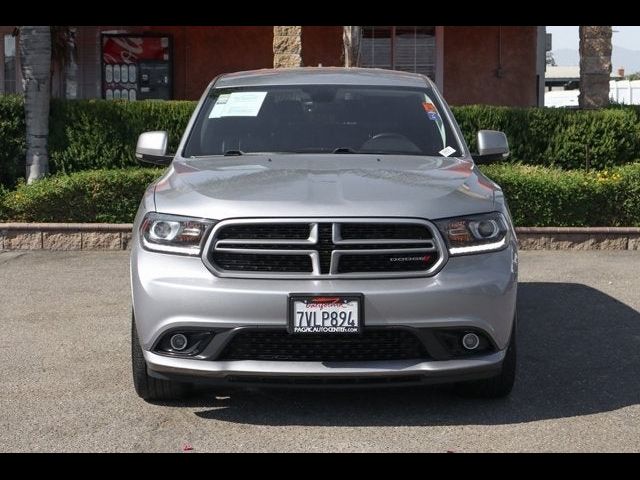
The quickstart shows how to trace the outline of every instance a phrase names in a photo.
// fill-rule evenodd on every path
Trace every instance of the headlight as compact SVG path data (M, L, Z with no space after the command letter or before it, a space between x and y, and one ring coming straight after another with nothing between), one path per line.
M202 244L206 234L215 222L212 221L150 212L146 215L141 224L140 235L143 247L148 250L167 253L172 253L196 256L200 254Z
M499 212L486 214L452 218L434 221L446 241L450 256L495 251L507 247L509 230L505 217Z

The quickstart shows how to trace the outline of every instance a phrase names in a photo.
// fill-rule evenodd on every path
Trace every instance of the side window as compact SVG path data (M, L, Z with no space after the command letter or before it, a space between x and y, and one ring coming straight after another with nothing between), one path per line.
M435 38L435 26L363 26L362 33L360 59L360 67L382 68L423 74L435 80L436 47Z

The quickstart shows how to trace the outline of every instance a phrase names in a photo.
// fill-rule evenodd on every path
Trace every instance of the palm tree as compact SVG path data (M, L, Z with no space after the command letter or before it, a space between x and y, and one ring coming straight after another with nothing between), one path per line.
M360 52L361 26L343 26L343 35L344 57L344 67L351 67L358 66Z
M76 59L77 53L76 41L75 37L76 33L76 28L71 26L51 26L51 38L52 50L51 55L52 59L51 72L52 80L55 67L56 66L62 77L62 86L61 97L68 99L72 99L77 98L77 75L78 67Z
M21 26L19 40L21 66L24 85L26 126L26 172L27 182L30 183L48 173L48 137L51 72L51 26Z
M580 108L601 108L609 105L610 77L612 67L611 63L612 47L612 26L579 26L580 48L580 87L579 102Z

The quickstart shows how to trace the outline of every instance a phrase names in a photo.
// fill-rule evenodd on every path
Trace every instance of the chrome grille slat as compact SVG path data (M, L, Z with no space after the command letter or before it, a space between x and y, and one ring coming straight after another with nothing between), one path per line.
M431 252L436 251L435 247L428 247L426 248L421 248L399 249L369 249L347 250L333 250L333 254L348 254L355 255L378 254L408 253L412 253Z
M377 240L345 240L333 241L337 245L344 245L357 244L361 245L374 244L387 244L391 245L396 244L429 244L434 245L430 240L425 240L399 239L381 239Z
M392 238L382 238L368 239L364 238L354 239L344 239L342 236L342 223L334 223L333 234L333 243L337 245L348 245L359 244L363 245L372 244L421 244L428 243L433 246L433 243L428 239ZM361 223L366 224L365 222L353 222L354 223ZM351 222L344 222L347 223L353 223Z
M314 250L308 250L300 249L302 250L282 249L260 249L238 248L220 248L216 247L216 252L222 252L242 254L261 254L270 255L268 254L277 255L310 255L318 252Z
M231 245L254 244L258 245L261 244L272 244L277 245L281 244L300 245L315 245L318 240L318 223L314 224L310 224L310 234L308 238L304 239L286 239L282 238L272 239L244 239L240 238L232 239L223 239L217 240L215 248L219 250L219 244Z
M430 222L420 219L380 218L298 218L264 219L227 219L215 225L203 249L203 262L216 275L224 277L259 278L381 278L427 276L435 274L447 260L447 251L435 226ZM305 268L296 270L294 265L306 256L311 260L311 272L307 263ZM299 224L308 224L309 237L302 239L300 234L308 230ZM341 238L344 224L348 229L349 239ZM228 232L244 232L244 238L236 238ZM254 260L260 261L253 272L249 263ZM287 232L295 234L298 238L284 238ZM251 225L256 225L256 233L252 232ZM379 238L375 236L384 234L385 238ZM357 238L359 231L363 238ZM409 258L413 254L418 258Z

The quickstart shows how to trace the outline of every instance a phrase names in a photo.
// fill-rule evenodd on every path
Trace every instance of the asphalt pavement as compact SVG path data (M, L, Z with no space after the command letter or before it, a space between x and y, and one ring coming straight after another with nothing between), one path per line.
M520 253L519 318L519 361L516 385L510 398L499 400L461 399L442 387L363 391L290 391L259 390L220 395L206 391L184 403L150 404L136 397L130 371L130 299L127 252L0 252L0 452L182 451L187 443L196 452L303 451L350 452L373 451L489 452L496 451L640 451L640 251L529 251Z

